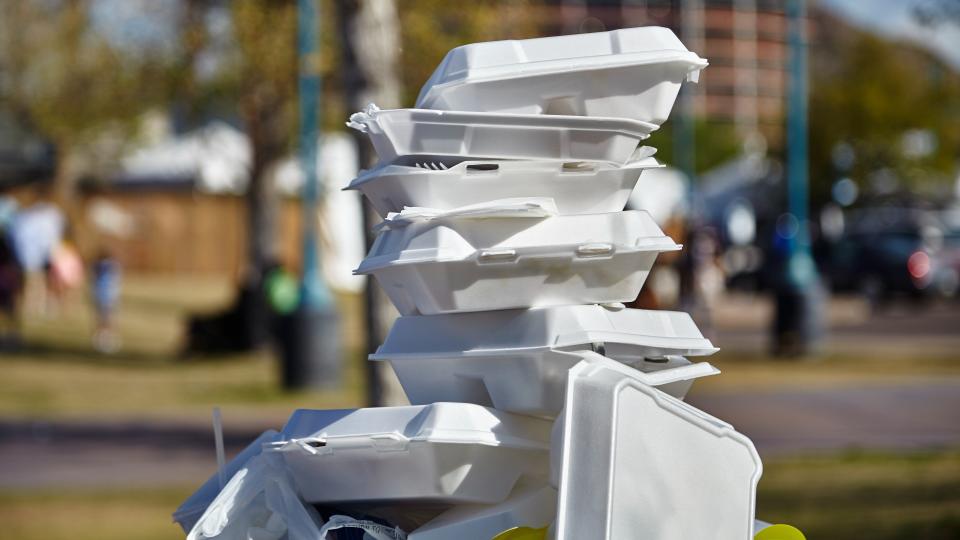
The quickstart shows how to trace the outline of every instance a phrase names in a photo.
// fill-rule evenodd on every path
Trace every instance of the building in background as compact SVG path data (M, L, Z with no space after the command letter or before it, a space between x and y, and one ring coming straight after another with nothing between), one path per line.
M708 121L734 124L742 141L758 142L756 134L763 135L761 140L774 149L782 148L784 141L784 106L786 82L787 28L783 0L548 0L544 9L545 35L610 30L626 27L656 25L672 28L689 48L709 60L711 66L701 74L700 83L693 90L695 115Z

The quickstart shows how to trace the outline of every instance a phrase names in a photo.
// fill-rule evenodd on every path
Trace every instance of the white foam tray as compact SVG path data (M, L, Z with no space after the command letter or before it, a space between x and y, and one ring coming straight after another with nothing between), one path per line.
M456 539L467 540L471 539L488 540L507 530L516 527L542 528L550 525L556 516L557 491L549 485L520 483L504 502L494 505L458 505L444 512L409 535L407 540L445 540Z
M637 296L658 254L680 249L642 210L613 213L546 217L505 217L484 219L477 216L425 220L388 228L380 233L366 258L355 273L374 275L401 314L428 314L631 301Z
M661 27L640 27L607 32L469 44L451 50L421 90L416 104L417 108L469 111L489 111L530 114L560 114L628 118L661 124L669 115L681 85L686 80L696 81L707 61L688 51L672 31Z
M517 413L556 417L563 405L568 371L582 358L570 352L581 350L603 350L607 356L642 371L651 372L691 365L682 355L703 356L718 350L701 334L688 314L679 312L638 310L594 305L576 305L531 309L399 317L383 344L370 359L390 362L411 403L422 404L443 401L469 402ZM660 387L665 392L682 399L697 377L720 373L705 363L694 372L683 372L685 377Z
M583 361L571 370L564 415L557 421L551 458L559 473L559 494L556 540L617 540L645 535L660 540L686 540L695 538L751 539L753 534L756 485L762 472L762 464L752 442L727 424L651 386L657 374L643 374L595 354L585 352Z
M653 157L645 157L620 166L599 162L524 161L463 161L448 167L442 160L425 159L414 162L414 166L387 164L363 173L346 188L361 191L381 216L401 211L407 206L449 209L496 199L524 197L552 197L560 214L582 214L622 211L643 170L662 166Z
M550 422L536 418L516 415L466 403L438 403L425 406L386 407L335 411L297 410L282 431L283 441L269 446L267 451L280 452L301 495L310 503L391 501L451 503L498 503L505 500L520 478L544 478L548 475Z
M405 109L381 110L370 104L364 111L353 114L347 125L368 135L381 161L390 162L401 156L422 155L468 159L511 159L579 161L600 161L621 165L627 162L642 141L659 126L639 121L615 118L594 118L575 116L519 115L515 114Z

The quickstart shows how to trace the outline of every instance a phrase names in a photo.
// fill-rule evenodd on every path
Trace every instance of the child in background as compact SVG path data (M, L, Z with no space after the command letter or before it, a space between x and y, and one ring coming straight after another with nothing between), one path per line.
M119 349L120 343L114 328L114 314L119 297L121 276L120 266L117 260L113 258L109 252L104 250L99 253L94 262L92 271L93 283L92 290L97 319L97 327L93 339L93 345L96 350L105 353L113 353Z
M49 311L54 314L59 312L68 298L70 292L80 287L84 280L84 267L83 262L76 248L70 242L63 240L52 250L48 263L45 267L47 282L47 288L49 293L47 297Z

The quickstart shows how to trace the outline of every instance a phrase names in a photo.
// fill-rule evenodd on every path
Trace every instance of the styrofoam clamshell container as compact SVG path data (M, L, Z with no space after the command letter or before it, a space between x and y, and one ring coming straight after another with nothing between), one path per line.
M657 374L645 374L593 353L584 353L584 360L571 370L564 415L558 418L554 432L552 460L559 477L557 540L636 538L641 530L663 540L700 538L753 539L756 487L763 468L752 442L733 427L651 386L649 379Z
M516 415L466 403L438 403L424 406L385 407L350 410L297 410L282 431L283 442L274 443L266 451L280 452L303 499L312 503L355 502L378 502L497 503L504 501L521 478L546 478L548 474L550 422L538 418Z
M521 482L504 502L493 505L467 504L454 506L414 531L408 536L408 540L490 539L502 532L515 527L543 528L549 525L556 518L557 492L551 485Z
M596 305L575 305L530 309L399 317L383 344L370 359L390 362L410 402L416 404L449 401L476 403L515 413L556 416L562 408L565 396L568 370L582 359L573 351L602 350L606 356L645 372L666 370L691 365L682 355L701 356L712 354L717 350L699 331L688 314L680 312L642 310ZM660 389L682 399L696 378L720 373L708 363L691 371L680 371L681 377L664 384Z
M401 314L428 314L631 301L636 298L658 254L681 249L655 223L646 211L626 211L613 213L546 217L456 218L427 220L385 229L379 234L368 255L355 272L374 275Z
M442 160L436 161L428 157L410 166L387 164L361 174L347 188L361 191L381 216L385 217L391 212L399 212L408 206L450 209L496 199L549 196L554 199L560 214L584 214L622 211L643 169L663 167L652 157L641 158L620 166L602 162L523 161L462 161L448 167Z
M621 165L626 163L642 141L659 127L653 124L627 119L572 116L530 115L414 109L381 110L370 104L364 111L352 114L347 125L368 135L381 161L390 162L401 156L424 155L470 159L512 159L578 161L598 161Z
M499 41L469 44L451 50L421 90L416 104L418 108L431 109L539 114L561 114L628 118L661 124L670 113L682 83L686 80L695 81L708 62L688 50L670 29L659 27L640 27L603 32L520 40Z

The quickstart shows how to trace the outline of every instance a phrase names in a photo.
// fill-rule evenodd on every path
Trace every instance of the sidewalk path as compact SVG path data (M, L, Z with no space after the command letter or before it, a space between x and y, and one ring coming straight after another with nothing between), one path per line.
M78 487L133 487L199 485L215 471L216 463L212 428L193 425L181 425L170 423L56 422L0 421L0 490L27 488ZM224 440L227 456L235 455L267 428L257 429L248 426L239 430L225 429Z
M862 386L788 390L765 392L696 394L696 386L688 402L732 424L738 430L751 437L762 457L783 454L852 448L906 450L960 445L960 378L949 377L899 384L875 384Z

